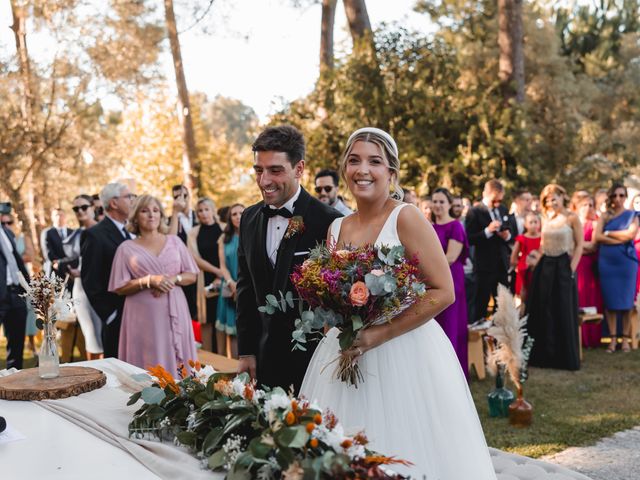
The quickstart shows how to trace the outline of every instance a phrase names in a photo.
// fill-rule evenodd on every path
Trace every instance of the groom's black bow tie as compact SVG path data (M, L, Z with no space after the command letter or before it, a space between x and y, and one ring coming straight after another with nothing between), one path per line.
M292 218L293 214L289 210L285 208L274 209L269 207L268 205L264 205L261 209L262 213L269 218L276 216L280 216L286 218Z

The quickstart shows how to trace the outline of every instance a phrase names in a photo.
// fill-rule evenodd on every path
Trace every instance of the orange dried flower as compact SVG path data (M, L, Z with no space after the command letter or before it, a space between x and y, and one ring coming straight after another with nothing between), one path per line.
M294 398L291 403L292 411L294 412L298 410L298 403Z
M340 444L342 448L346 449L350 448L353 444L353 443L351 440L347 439Z
M154 377L156 377L158 381L157 382L160 388L164 389L168 386L174 393L179 394L180 390L173 377L170 373L165 370L162 366L158 364L154 367L147 367L148 373Z
M319 442L317 438L312 438L310 441L310 446L313 448L317 448L319 444Z
M288 412L285 417L285 421L288 426L289 424L289 426L294 424L296 419L294 413L292 412Z
M399 464L406 466L411 466L414 464L406 460L398 459L394 457L389 457L378 455L368 456L364 459L365 463L370 464L382 465Z
M322 422L322 417L319 413L314 415L314 420L315 424L320 425Z
M184 364L180 364L179 369L180 375L182 379L186 378L190 375L189 374Z
M311 422L309 422L308 424L307 422L306 429L307 433L312 433L315 428L315 424Z
M254 395L254 391L253 387L249 384L246 384L244 388L244 398L249 401L252 401Z
M368 444L369 443L368 439L364 433L365 432L358 432L354 437L354 442L359 445L363 446Z

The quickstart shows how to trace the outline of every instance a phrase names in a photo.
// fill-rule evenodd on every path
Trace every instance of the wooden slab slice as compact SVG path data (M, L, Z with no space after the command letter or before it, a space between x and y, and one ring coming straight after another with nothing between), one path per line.
M94 390L105 385L107 376L101 371L90 367L72 366L62 366L59 377L51 379L41 379L38 374L38 368L33 368L22 370L14 374L0 378L0 399L11 400L34 400L57 399L74 396Z

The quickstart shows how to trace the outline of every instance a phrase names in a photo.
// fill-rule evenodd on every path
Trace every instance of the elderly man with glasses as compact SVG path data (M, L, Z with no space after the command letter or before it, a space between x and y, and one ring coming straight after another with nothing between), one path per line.
M349 215L354 212L348 207L344 203L338 195L339 177L338 173L333 170L325 169L317 173L315 177L315 191L318 199L322 202L332 207L337 210L345 216Z

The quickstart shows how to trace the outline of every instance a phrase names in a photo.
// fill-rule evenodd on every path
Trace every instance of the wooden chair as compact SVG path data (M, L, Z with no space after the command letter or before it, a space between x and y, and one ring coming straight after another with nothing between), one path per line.
M486 376L485 362L483 337L485 336L487 329L476 329L468 331L468 367L470 372L473 366L479 380L483 380Z
M604 316L601 314L596 313L596 314L579 313L578 316L579 326L578 324L579 340L579 352L580 360L583 361L582 340L582 327L581 329L583 323L587 323L600 324L603 320Z
M210 365L217 371L223 373L236 373L238 366L238 360L234 359L230 359L224 356L216 354L206 351L202 350L198 350L198 358L201 363L206 365Z

